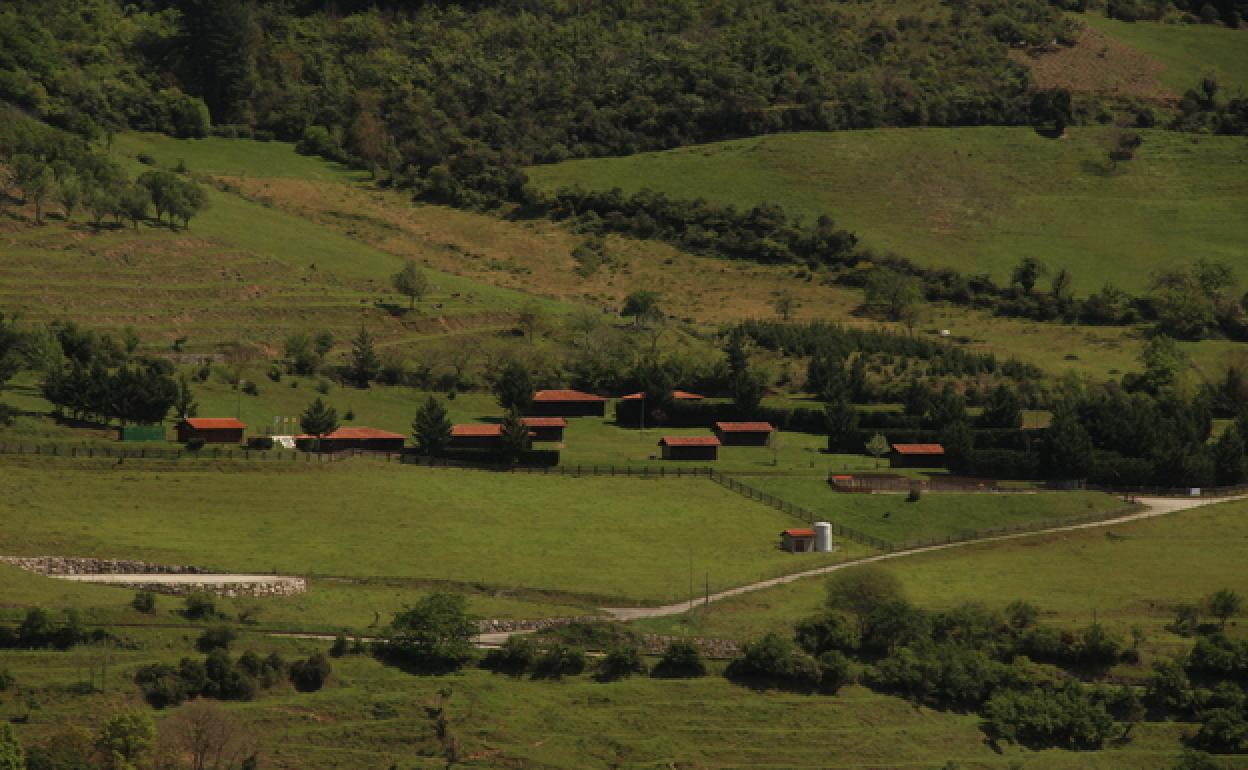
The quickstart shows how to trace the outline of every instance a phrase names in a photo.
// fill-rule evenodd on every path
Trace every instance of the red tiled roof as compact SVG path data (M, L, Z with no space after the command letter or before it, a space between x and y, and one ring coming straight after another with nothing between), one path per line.
M521 420L524 425L531 428L540 427L553 427L566 428L568 424L566 419L562 417L523 417Z
M806 529L787 529L782 532L782 534L792 537L815 537L815 531L812 529Z
M836 474L831 476L832 481L849 481L853 480L853 476L851 475Z
M703 395L681 390L673 390L672 395L675 400L691 401L704 399ZM645 393L638 392L622 396L620 400L641 400Z
M533 401L538 402L594 402L605 401L605 398L590 393L574 390L568 390L540 390L535 393Z
M659 445L676 447L679 446L691 447L702 446L720 446L720 442L715 436L665 436L659 440Z
M404 440L407 438L402 434L393 433L369 427L341 427L331 433L320 436L305 433L294 437L298 440L305 440L319 438L331 440L398 439Z
M941 444L894 444L893 448L898 454L905 455L944 455L944 449Z
M773 426L768 422L715 422L715 430L727 433L740 432L774 432Z
M184 422L190 425L192 428L204 430L213 429L246 429L247 425L235 418L193 418L185 418Z
M501 437L503 432L503 426L500 424L458 424L452 426L451 437Z

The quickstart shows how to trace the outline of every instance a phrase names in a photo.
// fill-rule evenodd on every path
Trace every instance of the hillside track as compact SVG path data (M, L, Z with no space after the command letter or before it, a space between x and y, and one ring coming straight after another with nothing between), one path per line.
M987 543L1120 525L1217 503L1248 499L1248 494L1234 497L1218 498L1137 497L1144 510L1113 518L1099 521L1066 525L1025 532L1001 535L894 551L838 563L739 586L693 600L654 607L600 608L602 612L617 620L626 621L679 615L700 606L756 591L867 564L877 563L899 558Z

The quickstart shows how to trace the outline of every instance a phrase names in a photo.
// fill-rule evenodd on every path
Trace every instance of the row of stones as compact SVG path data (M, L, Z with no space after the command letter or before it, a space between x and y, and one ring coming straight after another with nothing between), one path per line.
M131 560L74 557L40 556L42 557L0 557L0 562L28 571L46 575L139 574L203 574L209 571L198 567L186 565L167 565Z

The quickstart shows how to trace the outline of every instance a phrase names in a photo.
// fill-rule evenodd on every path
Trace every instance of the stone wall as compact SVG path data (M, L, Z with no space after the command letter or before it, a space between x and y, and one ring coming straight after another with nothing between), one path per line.
M111 585L178 596L185 596L194 593L205 593L227 598L247 597L254 598L271 598L291 596L307 592L306 579L293 577L282 577L262 582L220 583L146 583L140 582L108 583Z
M82 575L105 574L114 575L137 574L203 574L209 571L198 567L186 565L166 565L130 560L71 557L42 556L40 557L0 557L0 563L8 564L24 570L46 575Z

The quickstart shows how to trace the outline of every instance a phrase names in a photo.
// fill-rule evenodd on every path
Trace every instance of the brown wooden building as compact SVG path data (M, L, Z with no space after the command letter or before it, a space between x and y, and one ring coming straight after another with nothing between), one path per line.
M945 465L944 449L941 444L893 444L890 456L890 467L897 468L939 468Z
M801 528L787 529L781 532L782 548L787 551L795 553L806 553L814 551L816 533L813 529Z
M457 449L495 449L501 444L503 433L503 425L498 423L486 424L457 424L452 426L448 448Z
M532 416L568 417L591 416L605 416L607 398L580 391L563 389L565 390L540 390L535 393L529 412Z
M673 400L690 402L704 400L704 396L694 393L682 390L674 390L672 393ZM620 400L627 401L638 401L644 399L645 393L639 392L622 396Z
M775 429L769 422L716 422L714 426L714 432L723 445L746 446L767 446Z
M529 428L531 441L541 443L562 443L564 439L564 432L568 424L566 419L562 417L524 417L521 422Z
M319 451L332 452L355 449L367 451L386 452L403 452L406 437L402 434L393 433L369 427L341 427L333 432L320 437L307 434L295 436L296 443L304 449L317 449L316 440L319 438Z
M720 441L712 436L665 436L657 443L662 449L662 459L667 460L690 460L713 461L717 459Z
M184 443L193 439L200 439L207 443L242 443L247 426L239 420L234 418L203 418L194 417L183 419L176 424L177 441Z

